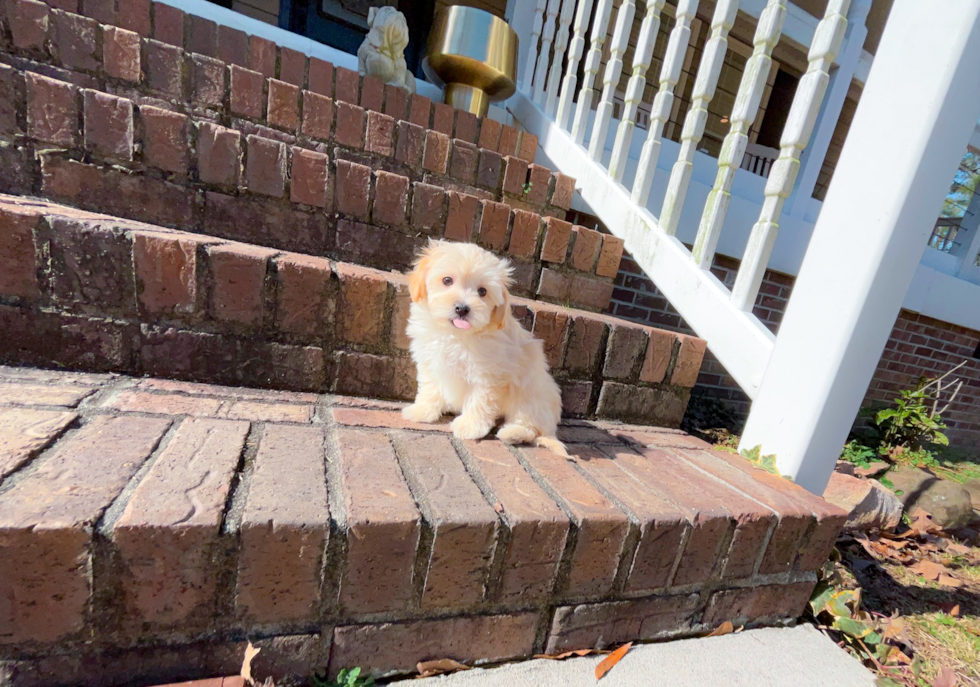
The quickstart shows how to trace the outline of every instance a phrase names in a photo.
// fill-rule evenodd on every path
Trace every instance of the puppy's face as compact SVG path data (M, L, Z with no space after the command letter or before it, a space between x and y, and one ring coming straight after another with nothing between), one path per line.
M414 302L424 304L440 328L462 334L473 334L502 328L509 308L508 288L512 282L510 264L473 244L453 244L442 242L431 242L418 257L409 279L410 294Z

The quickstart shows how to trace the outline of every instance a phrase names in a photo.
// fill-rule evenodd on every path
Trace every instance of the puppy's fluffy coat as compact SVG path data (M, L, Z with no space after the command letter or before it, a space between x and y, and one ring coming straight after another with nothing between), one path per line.
M562 408L560 390L549 373L541 342L520 326L512 314L509 300L512 266L476 245L433 241L420 253L408 278L412 305L406 333L411 339L410 351L417 367L418 390L415 402L403 410L405 419L425 423L435 422L445 413L457 414L450 427L457 438L474 440L487 436L501 416L505 420L496 437L507 443L533 443L570 457L555 435Z

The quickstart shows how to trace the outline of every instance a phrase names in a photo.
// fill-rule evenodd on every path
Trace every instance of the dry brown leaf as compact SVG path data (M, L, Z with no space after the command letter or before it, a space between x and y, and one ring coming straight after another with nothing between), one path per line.
M249 641L246 648L240 674L245 681L250 684L254 684L254 680L251 673L251 664L253 659L261 650L261 649L254 647L250 641Z
M596 653L609 653L611 652L594 649L581 649L568 651L557 654L537 654L532 657L551 660L562 660L573 656L580 657Z
M907 665L911 664L911 660L902 650L897 647L891 647L885 659L885 664L900 665Z
M595 673L596 679L599 680L613 668L626 654L632 646L632 641L618 648L605 658L596 666Z
M446 658L420 662L417 665L417 669L420 674L419 677L428 677L436 675L470 669L470 667L452 659Z
M956 687L958 680L955 671L948 667L943 667L940 672L940 673L932 683L932 687Z
M720 636L728 634L734 632L734 626L730 621L726 621L718 627L707 635L709 637Z
M962 581L947 574L943 573L938 578L938 582L941 586L955 588L959 588L965 585Z
M932 521L930 514L921 508L917 508L911 515L911 521L910 528L916 535L929 534L935 534L943 531L940 527Z
M948 615L952 616L957 618L961 616L960 605L956 604L948 611Z
M925 578L925 579L935 581L942 575L948 572L948 569L942 564L926 560L921 560L907 568L912 572Z
M953 542L949 542L946 547L946 551L961 555L970 555L972 551L972 548L958 543Z

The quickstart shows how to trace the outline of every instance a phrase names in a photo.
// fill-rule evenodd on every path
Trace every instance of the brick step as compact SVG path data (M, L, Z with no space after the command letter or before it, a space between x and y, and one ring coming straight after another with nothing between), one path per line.
M410 302L403 275L92 214L48 202L0 195L0 320L5 335L0 340L0 361L95 371L106 371L302 391L321 391L410 399L415 394L415 372L404 331ZM543 340L551 368L562 386L566 414L581 417L597 416L677 427L683 416L705 351L703 340L532 300L514 299L514 311L525 327Z
M82 209L279 249L329 257L383 269L404 269L426 235L475 242L515 260L520 294L599 311L608 305L623 246L618 239L563 222L574 192L574 179L533 163L536 137L417 96L258 38L225 30L162 4L142 3L126 11L147 14L139 20L127 15L127 26L153 27L153 38L99 22L121 21L110 2L82 3L89 18L29 0L7 0L6 23L10 38L0 49L0 191L23 195L38 194ZM555 233L558 243L541 240Z
M454 442L443 425L413 425L402 420L395 403L347 397L253 390L128 377L0 367L0 597L10 601L0 609L0 675L13 687L56 684L105 685L163 682L237 673L246 636L263 649L252 668L257 677L305 677L315 671L360 666L376 676L412 672L418 660L442 658L485 664L569 649L698 634L727 621L756 625L789 622L801 613L845 514L790 483L679 432L641 426L579 421L561 426L559 435L579 458L571 463L545 450L507 447L494 440Z

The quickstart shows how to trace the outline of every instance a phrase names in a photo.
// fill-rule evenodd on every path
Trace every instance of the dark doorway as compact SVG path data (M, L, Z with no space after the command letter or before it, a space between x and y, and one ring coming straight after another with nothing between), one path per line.
M777 72L770 97L765 111L756 143L761 146L779 149L779 143L788 115L799 80L798 78L780 69Z

